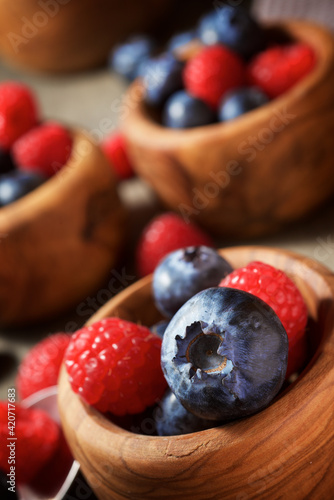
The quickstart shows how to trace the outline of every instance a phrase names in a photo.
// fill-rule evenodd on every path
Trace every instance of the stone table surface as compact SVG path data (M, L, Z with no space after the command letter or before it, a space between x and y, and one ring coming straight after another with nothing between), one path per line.
M71 125L83 127L98 139L116 129L118 117L115 111L119 99L126 89L124 82L105 68L73 75L59 76L44 76L19 72L6 66L0 65L0 81L10 79L27 82L37 94L43 117L55 119ZM273 246L293 250L320 261L334 271L334 198L324 206L305 220L286 229L275 235L252 240L237 241L240 245L251 244ZM65 330L71 320L76 326L81 326L89 317L81 315L74 309L65 316L46 324L15 330L0 331L0 353L9 353L14 359L6 364L0 356L0 399L7 398L7 389L14 385L17 365L29 348L39 340L52 332ZM141 215L138 222L138 216L132 219L133 242L144 223L154 214L159 207L158 201L149 187L136 178L121 185L121 196L132 212ZM229 246L237 243L225 240L216 243L221 246ZM109 121L109 129L104 127L106 117Z

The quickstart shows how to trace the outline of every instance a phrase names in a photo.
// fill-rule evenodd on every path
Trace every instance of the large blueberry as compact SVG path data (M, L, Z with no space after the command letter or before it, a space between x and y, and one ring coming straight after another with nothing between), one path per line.
M244 87L228 92L224 97L220 105L218 114L221 121L226 121L234 119L243 114L259 107L269 102L268 96L260 89L256 87Z
M156 428L158 435L162 436L166 436L186 434L203 430L213 427L215 424L214 420L202 419L185 409L184 407L175 396L172 391L167 390L159 405L159 409L155 412Z
M190 95L185 90L181 90L174 93L167 101L163 111L162 121L165 126L173 128L189 128L211 124L216 121L216 116L212 109L205 103L201 100Z
M204 246L191 246L174 251L167 255L160 263L155 270L153 276L153 294L156 306L161 313L167 317L172 317L176 312L187 300L200 291L206 288L218 286L220 282L225 276L233 271L231 265L214 249Z
M14 171L9 173L1 175L0 178L0 207L7 205L13 202L27 194L42 184L46 179L42 175L34 173L17 171Z
M125 43L116 46L110 56L110 67L117 73L131 81L138 76L138 68L142 62L152 56L156 46L155 41L151 38L145 35L138 35L128 39Z
M254 20L246 9L239 6L223 5L222 7L208 14L201 19L198 28L198 34L201 40L207 45L212 45L217 43L221 43L237 53L246 60L262 50L266 47L266 34L262 27Z
M11 171L15 169L15 166L11 156L9 152L4 150L0 147L0 174L3 174Z
M150 59L141 72L141 76L143 80L145 91L145 99L148 104L155 106L160 106L176 91L183 87L183 80L182 76L184 65L184 63L176 59L172 54L167 52L155 58Z
M248 293L235 289L221 287L207 289L200 292L184 304L171 320L165 332L162 343L161 362L166 379L171 389L185 408L201 418L227 421L252 414L266 407L281 388L286 373L288 350L288 340L286 332L274 311L260 299Z

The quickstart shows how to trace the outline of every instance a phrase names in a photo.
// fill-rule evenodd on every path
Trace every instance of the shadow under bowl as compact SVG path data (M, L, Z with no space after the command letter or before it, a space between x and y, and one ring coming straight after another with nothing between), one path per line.
M117 193L116 180L106 158L99 147L83 132L74 129L72 152L70 159L64 167L51 178L32 192L18 200L0 209L0 326L14 326L31 323L51 318L70 309L98 288L118 258L125 231L125 212Z
M319 263L297 254L279 249L260 247L237 247L220 251L235 269L254 260L260 260L283 270L293 279L305 299L309 313L309 333L314 340L313 351L307 366L295 381L278 395L269 407L257 414L219 427L185 435L165 437L135 434L117 426L100 413L86 404L72 391L63 367L59 384L59 410L64 431L74 456L80 463L83 473L100 500L134 499L138 500L157 499L193 500L214 499L269 499L290 498L302 500L311 495L315 498L331 498L334 487L334 418L334 362L334 275ZM107 317L116 316L150 326L161 318L153 303L151 288L152 276L147 276L122 292L104 306L90 319L89 324Z

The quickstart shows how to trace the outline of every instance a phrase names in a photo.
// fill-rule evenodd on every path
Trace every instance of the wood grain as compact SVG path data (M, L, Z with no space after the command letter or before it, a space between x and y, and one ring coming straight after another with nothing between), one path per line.
M0 210L0 324L12 326L49 318L76 305L99 286L117 260L125 231L125 213L116 190L116 181L107 160L100 149L90 138L80 131L74 131L72 153L70 160L57 174L40 187L24 197Z
M308 43L314 48L318 61L314 70L291 90L266 105L227 123L181 130L174 130L163 127L153 120L149 110L141 99L120 123L128 143L129 153L136 170L156 191L166 206L179 212L188 220L193 220L220 237L245 238L277 231L285 224L306 216L334 193L334 178L332 171L334 120L334 42L332 34L323 28L306 22L296 21L272 26L271 32L282 32L296 40ZM136 95L141 84L138 80L128 92Z
M283 269L295 280L307 303L317 347L307 367L295 382L279 395L269 407L256 415L213 429L176 437L156 437L131 433L115 425L84 403L71 391L64 368L61 374L59 385L59 406L63 428L74 455L99 499L104 500L136 499L215 500L276 500L284 498L303 500L307 498L330 499L334 490L334 390L334 326L334 277L327 268L312 260L287 251L258 247L237 247L220 251L236 268L254 259L263 261ZM147 277L125 290L113 299L91 319L90 323L108 316L119 315L148 324L156 321L158 314L150 297L151 277Z
M110 50L115 43L120 42L132 33L144 32L165 15L174 0L161 0L157 3L153 0L145 0L138 2L131 0L125 0L121 2L113 0L19 0L0 0L0 53L2 57L12 64L35 70L51 72L70 72L91 68L105 63Z

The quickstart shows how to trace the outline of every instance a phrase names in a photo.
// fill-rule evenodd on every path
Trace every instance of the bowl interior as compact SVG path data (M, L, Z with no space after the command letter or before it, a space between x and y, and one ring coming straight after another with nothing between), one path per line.
M83 402L70 388L65 369L62 370L59 386L59 407L64 430L71 448L87 479L100 499L114 498L118 500L127 498L146 499L165 498L201 500L208 498L242 499L277 498L275 492L288 492L287 498L306 498L294 495L302 485L302 492L312 492L316 487L325 499L329 488L334 487L332 479L324 480L328 466L333 460L334 423L333 419L334 395L332 389L334 381L333 353L334 345L333 321L334 317L334 278L330 271L317 262L287 251L257 247L238 247L220 251L235 269L254 260L260 260L283 270L294 280L308 305L310 334L317 338L307 366L295 381L282 391L268 407L255 415L214 428L186 435L163 437L150 435L150 419L144 417L138 433L126 430ZM128 320L141 322L149 326L162 318L153 305L150 275L122 292L104 306L90 319L89 324L109 316L118 316ZM259 496L263 491L270 496Z

